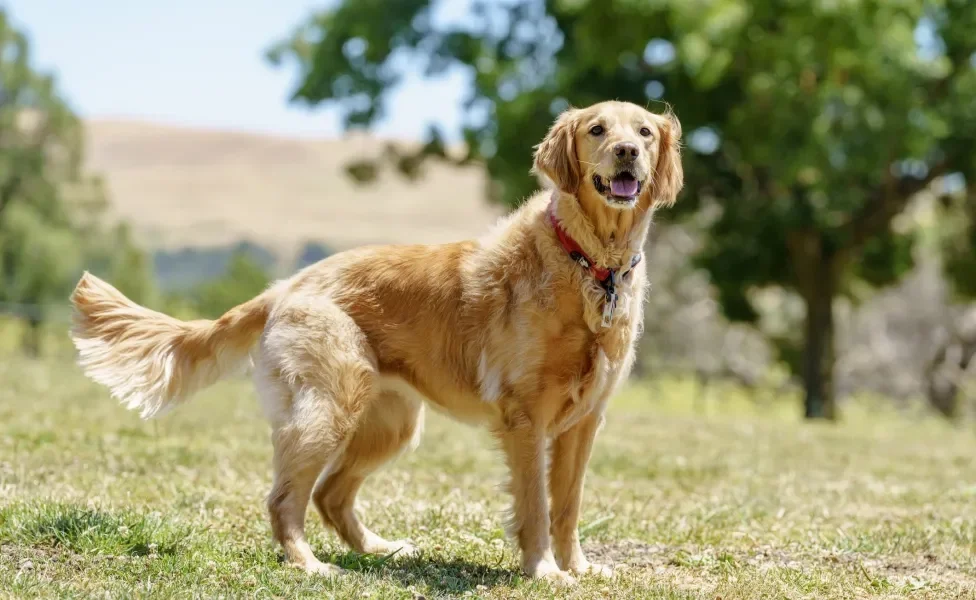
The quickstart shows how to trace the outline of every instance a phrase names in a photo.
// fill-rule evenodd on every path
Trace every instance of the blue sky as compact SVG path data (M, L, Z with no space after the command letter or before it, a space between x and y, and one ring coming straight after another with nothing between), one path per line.
M286 102L295 73L285 68L274 68L263 59L265 48L287 34L309 14L332 2L301 0L166 0L162 3L142 0L0 0L15 24L30 35L35 66L57 73L59 88L82 117L125 117L177 124L309 136L334 136L340 134L339 119L330 111L320 108L313 111ZM400 138L418 138L432 119L454 131L460 120L458 100L463 83L461 74L454 74L441 81L431 82L415 77L403 85L392 98L391 116L374 129L380 134ZM443 18L457 18L465 13L467 2L460 0L443 0L438 10Z

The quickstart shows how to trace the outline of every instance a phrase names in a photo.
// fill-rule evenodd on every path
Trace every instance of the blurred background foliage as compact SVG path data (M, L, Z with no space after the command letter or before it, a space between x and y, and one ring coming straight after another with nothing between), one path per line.
M6 14L0 12L0 303L21 306L27 326L24 330L23 348L32 355L40 351L40 329L50 303L62 303L72 288L82 265L91 264L104 273L113 275L136 297L152 300L150 277L143 254L133 245L125 227L106 227L101 217L107 207L100 179L83 171L83 127L55 88L53 76L33 70L28 39L12 26Z

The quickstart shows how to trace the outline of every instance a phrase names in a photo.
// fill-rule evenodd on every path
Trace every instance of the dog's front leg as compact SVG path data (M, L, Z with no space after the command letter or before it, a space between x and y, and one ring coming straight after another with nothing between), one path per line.
M590 414L565 432L556 437L552 445L552 456L549 474L552 499L551 518L551 531L556 560L560 568L573 573L593 573L605 576L612 576L611 568L591 563L585 557L581 548L578 531L585 471L589 460L594 439L603 419L602 415Z
M542 577L565 583L573 583L573 578L557 566L550 546L549 523L545 470L546 457L545 452L546 441L545 432L524 415L520 414L509 420L499 435L511 473L510 490L513 496L513 508L508 532L516 539L521 551L522 570L530 577Z

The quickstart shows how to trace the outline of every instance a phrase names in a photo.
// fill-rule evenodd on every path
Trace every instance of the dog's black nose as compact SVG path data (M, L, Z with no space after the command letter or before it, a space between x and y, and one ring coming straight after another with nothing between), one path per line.
M634 160L639 154L639 149L636 144L628 142L622 142L614 145L613 149L615 154L618 159L627 160Z

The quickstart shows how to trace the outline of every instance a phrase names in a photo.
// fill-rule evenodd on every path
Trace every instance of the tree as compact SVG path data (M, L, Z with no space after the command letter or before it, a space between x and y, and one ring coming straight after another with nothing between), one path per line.
M101 181L82 172L83 126L56 90L53 77L32 69L27 37L11 25L6 13L0 9L0 302L16 307L28 325L23 347L31 354L39 353L41 341L40 331L51 304L64 302L85 261L108 264L115 258L137 253L123 229L106 238L101 228L105 204Z
M417 155L397 158L414 172L422 157L483 162L492 181L489 198L515 206L537 185L527 172L533 146L563 107L614 98L645 104L667 100L682 121L691 151L686 153L686 190L676 209L688 213L713 210L697 263L709 273L728 318L752 322L758 317L751 292L775 286L799 295L805 307L805 324L796 335L778 339L780 354L805 382L804 414L810 418L835 417L832 383L835 298L893 282L912 265L912 232L892 229L892 222L914 195L949 174L966 187L976 177L976 35L976 4L968 0L863 0L850 2L745 0L539 0L516 3L475 2L473 19L445 26L433 18L431 0L347 0L316 15L268 53L272 61L297 63L301 75L293 100L339 107L347 127L367 126L383 116L387 95L403 75L404 56L420 58L429 77L457 67L471 74L463 135L468 151L460 158L447 156L437 127Z
M231 256L224 275L220 278L202 285L191 294L193 306L198 313L210 318L217 318L229 309L250 299L264 291L270 283L270 278L258 262L244 250L238 250Z
M957 190L942 197L941 212L935 237L941 258L953 284L950 289L951 300L969 301L976 296L976 199L976 185L967 190ZM976 364L976 306L969 305L951 318L946 334L928 363L925 376L928 397L931 405L946 417L952 419L960 415L958 397L965 375L971 364Z
M958 319L955 330L948 332L944 339L927 365L925 376L926 392L931 406L950 420L959 416L960 409L958 396L966 371L976 358L976 309L972 309Z

